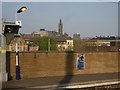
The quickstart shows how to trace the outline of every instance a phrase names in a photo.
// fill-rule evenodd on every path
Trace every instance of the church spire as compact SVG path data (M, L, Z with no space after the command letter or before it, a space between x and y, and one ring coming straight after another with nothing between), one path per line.
M63 33L62 29L63 27L62 20L60 19L58 26L58 32L61 36Z
M60 24L62 24L62 21L60 17Z

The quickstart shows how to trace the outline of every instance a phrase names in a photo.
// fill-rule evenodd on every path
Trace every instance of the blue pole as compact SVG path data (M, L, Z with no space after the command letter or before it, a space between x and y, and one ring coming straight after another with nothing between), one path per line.
M20 69L19 65L18 52L18 44L16 42L16 80L19 80L20 78Z
M16 80L19 80L20 78L20 67L18 66L16 66Z

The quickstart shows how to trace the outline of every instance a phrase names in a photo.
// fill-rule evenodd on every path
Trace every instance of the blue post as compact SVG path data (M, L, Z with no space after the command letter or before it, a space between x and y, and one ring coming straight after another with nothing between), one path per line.
M20 78L20 67L18 66L16 66L16 80L19 80Z
M19 63L18 50L18 44L16 42L16 80L19 80L20 78L20 70Z

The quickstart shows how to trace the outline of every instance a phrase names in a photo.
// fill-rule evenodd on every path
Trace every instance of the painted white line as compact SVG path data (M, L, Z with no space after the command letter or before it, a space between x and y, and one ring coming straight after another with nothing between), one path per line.
M84 88L94 87L101 86L110 85L119 84L120 82L120 81L113 81L115 82L110 82L98 83L85 85L76 85L72 86L62 87L61 88L69 89L82 88Z

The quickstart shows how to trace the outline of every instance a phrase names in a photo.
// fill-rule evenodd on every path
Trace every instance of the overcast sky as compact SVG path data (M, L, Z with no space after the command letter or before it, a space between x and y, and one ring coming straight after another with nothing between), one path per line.
M22 13L18 14L18 19L21 20L22 20L22 27L20 31L22 33L31 33L34 31L39 31L40 28L44 28L51 31L54 30L54 31L58 31L58 25L60 18L62 19L63 27L63 31L71 35L72 35L75 33L80 33L81 37L93 37L102 35L103 36L114 35L118 35L118 3L108 2L65 2L67 3L63 2L40 2L2 2L2 17L6 19L6 21L14 21L15 15L15 14L20 7L25 6L28 8L27 12Z

